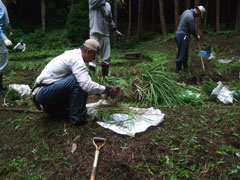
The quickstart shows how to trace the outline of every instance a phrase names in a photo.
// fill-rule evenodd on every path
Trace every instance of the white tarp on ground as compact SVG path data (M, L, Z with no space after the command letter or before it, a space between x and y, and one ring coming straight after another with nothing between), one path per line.
M144 132L148 127L152 126L156 126L164 120L164 114L159 109L149 108L136 108L130 107L129 109L135 113L131 114L113 114L109 117L111 118L105 122L103 122L97 121L98 124L103 127L107 129L113 130L115 132L119 134L126 135L134 137L136 133ZM103 100L101 100L95 103L87 104L88 112L89 115L93 115L98 110L94 109L94 107L96 108L97 106L107 104L107 102Z

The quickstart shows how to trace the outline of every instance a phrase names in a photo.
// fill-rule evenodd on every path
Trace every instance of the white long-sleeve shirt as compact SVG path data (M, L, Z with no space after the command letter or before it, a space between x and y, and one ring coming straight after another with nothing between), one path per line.
M74 75L81 88L86 92L92 93L95 94L100 94L104 92L105 88L105 86L104 86L92 81L85 63L82 57L82 54L81 49L75 49L73 50L65 51L64 53L56 57L48 63L41 73L37 78L35 82L35 86L37 84L50 84L57 81L62 79L67 76L71 74L75 74Z
M14 46L14 49L18 49L22 51L23 53L26 49L26 44L25 43L21 44L20 42L18 43Z
M90 32L90 36L96 33L107 36L109 36L109 28L112 29L116 28L116 26L113 20L112 14L111 11L111 7L109 3L105 0L89 0L89 20Z

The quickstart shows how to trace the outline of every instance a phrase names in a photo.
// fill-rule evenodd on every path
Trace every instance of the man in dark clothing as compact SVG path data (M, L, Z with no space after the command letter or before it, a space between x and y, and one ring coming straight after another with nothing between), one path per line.
M178 72L182 70L182 66L183 66L185 72L186 71L188 70L188 51L190 39L190 36L191 34L199 40L200 40L200 35L197 34L195 27L195 17L201 16L203 19L203 15L205 11L205 8L202 6L197 6L197 7L193 9L185 10L181 16L180 15L180 20L178 28L176 34L176 39L178 50L176 62L176 72Z

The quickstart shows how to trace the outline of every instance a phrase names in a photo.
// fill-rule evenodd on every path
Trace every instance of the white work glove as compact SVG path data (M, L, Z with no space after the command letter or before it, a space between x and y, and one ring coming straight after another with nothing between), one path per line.
M118 39L122 39L122 36L121 31L120 33L117 29L115 32L117 35Z
M200 35L197 36L198 41L200 41Z
M11 46L12 44L12 42L8 39L7 38L3 39L3 40L6 46Z

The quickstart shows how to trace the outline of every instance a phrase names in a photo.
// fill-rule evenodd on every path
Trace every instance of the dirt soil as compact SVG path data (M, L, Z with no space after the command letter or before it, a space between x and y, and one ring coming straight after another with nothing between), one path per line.
M188 106L172 108L163 108L162 110L165 115L164 122L157 126L149 128L146 132L138 134L133 138L120 135L105 129L94 123L77 127L72 126L65 117L52 118L43 113L35 113L4 111L0 111L0 122L2 139L0 137L0 168L0 179L42 179L57 180L90 179L95 150L92 141L92 137L103 137L107 138L107 143L100 151L99 161L97 172L97 179L102 180L145 180L174 179L175 176L181 179L240 179L239 174L230 173L231 168L236 171L232 165L240 160L236 155L236 150L240 149L240 125L239 102L234 105L229 106L214 102L208 102L202 107L186 105ZM201 71L201 62L199 57L193 57L190 69L192 76L186 77L180 77L178 81L183 81L188 84L198 85L202 83L204 79L210 77L216 82L220 80L226 81L233 80L238 80L239 69L235 69L225 77L212 73L214 67L209 61L205 60L206 74ZM25 74L25 84L32 84L39 73L25 69L23 74ZM100 97L91 94L87 102L96 102ZM174 48L175 46L175 41L165 41L164 46ZM227 146L232 148L231 155L228 155L229 151L220 148ZM71 153L74 142L77 146L76 152ZM3 102L4 94L0 94L0 103ZM236 41L229 41L234 48ZM219 42L219 49L226 44ZM23 83L18 81L18 76L13 83ZM1 103L0 107L3 108Z

